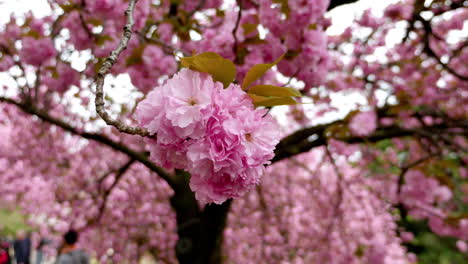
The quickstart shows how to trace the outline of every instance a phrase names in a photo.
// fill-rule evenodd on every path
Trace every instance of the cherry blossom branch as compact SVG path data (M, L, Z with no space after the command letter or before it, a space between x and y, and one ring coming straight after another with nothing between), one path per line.
M199 0L199 2L195 8L189 13L187 15L188 18L192 17L195 13L201 9L205 4L206 0Z
M107 205L108 198L110 195L112 191L119 182L122 177L127 171L135 161L134 159L130 159L130 160L117 170L112 172L115 173L115 179L111 186L107 189L104 192L103 196L103 200L99 208L98 216L89 222L88 221L88 226L93 224L99 222L103 215Z
M398 197L399 197L401 193L401 189L404 183L404 176L408 170L412 169L412 168L417 166L422 163L434 157L439 156L440 153L432 153L428 155L410 163L405 165L400 168L401 171L398 177L397 196Z
M417 20L421 22L423 26L425 33L423 37L424 49L427 55L428 55L436 60L438 64L440 64L443 68L456 77L462 80L467 81L468 81L468 76L466 76L462 75L457 72L447 64L443 62L442 61L432 48L430 44L430 36L432 36L436 38L440 38L436 35L435 35L433 31L432 32L431 22L426 20L419 15L418 14L417 19Z
M323 240L326 240L328 244L329 242L330 244L330 237L336 219L340 218L341 221L342 215L342 208L341 210L343 199L344 194L343 189L343 183L344 177L338 167L335 160L332 155L331 151L330 151L328 146L326 146L325 149L326 156L327 156L335 172L337 177L336 186L336 191L337 199L334 205L333 206L333 214L331 219L326 228L325 237L324 235Z
M238 52L238 40L236 35L240 22L242 15L242 2L241 0L237 0L237 2L239 9L237 16L236 22L234 27L232 31L232 33L234 40L233 49L235 60L234 58L234 63L239 63Z
M327 139L326 130L333 125L343 122L343 120L339 120L332 123L310 127L299 130L284 138L277 144L275 151L275 156L272 160L272 163L306 152L316 147L327 145ZM384 139L395 138L410 136L423 136L426 134L432 134L434 130L438 133L446 132L452 128L462 128L465 134L466 132L465 122L460 122L456 124L442 124L429 126L424 129L409 129L396 126L385 127L378 129L373 133L365 137L348 136L335 139L351 144L356 143L361 143L365 142L374 143Z
M130 0L129 5L125 12L125 15L127 19L127 22L124 28L123 35L116 49L111 52L111 55L106 58L98 71L95 83L96 83L96 95L95 102L96 110L99 115L107 124L112 126L119 130L120 132L135 135L145 136L149 136L150 134L146 129L138 127L133 127L125 124L121 121L117 119L112 118L106 111L104 107L105 104L104 99L104 92L103 88L106 75L110 72L114 64L117 62L118 58L122 51L126 49L131 38L132 34L132 28L134 24L133 13L137 0Z
M163 51L167 54L170 55L174 55L174 53L179 52L183 54L185 56L190 56L190 53L180 50L168 44L157 38L154 38L148 37L143 33L145 32L137 32L137 33L141 39L149 43L158 45L158 46L162 47Z
M176 183L171 174L170 174L150 161L145 153L136 151L101 134L85 132L73 127L64 121L54 117L50 116L47 112L37 108L30 104L23 103L9 98L0 97L0 101L14 105L24 112L38 117L42 120L50 124L57 126L74 135L101 143L115 150L125 154L132 159L140 162L152 171L156 173L168 183L173 189L176 185Z

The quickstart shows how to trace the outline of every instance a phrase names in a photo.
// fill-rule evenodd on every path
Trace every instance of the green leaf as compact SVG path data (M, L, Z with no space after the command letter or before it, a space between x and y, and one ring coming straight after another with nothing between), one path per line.
M243 31L244 29L244 34L245 36L250 35L248 34L255 32L253 31L257 30L257 28L258 24L250 23L245 23L242 25Z
M233 62L229 60L224 58L218 54L213 52L205 52L194 56L181 58L181 65L188 68L196 71L203 72L210 74L214 80L223 83L224 87L228 87L231 82L233 82L236 75L236 70L235 66Z
M275 62L268 64L258 64L253 66L247 73L242 84L242 88L246 89L254 82L264 75L267 71L278 63L283 58L284 54L283 53Z
M381 150L383 151L387 149L387 148L392 146L393 144L391 139L385 139L383 140L382 140L376 143L376 147Z
M294 96L300 97L301 95L299 91L293 88L276 86L272 85L256 85L249 88L248 93L249 93L262 96L264 96L287 97Z
M139 64L143 62L142 55L146 46L145 44L142 45L134 49L130 55L126 60L125 62L127 67L135 64Z
M114 39L111 36L107 35L99 35L101 34L97 35L96 36L94 39L95 44L98 46L102 46L104 45L106 41L110 41Z
M293 105L298 103L292 98L290 97L270 97L260 96L253 94L249 94L249 95L252 99L253 103L256 107L261 106L269 107L273 106L284 105Z

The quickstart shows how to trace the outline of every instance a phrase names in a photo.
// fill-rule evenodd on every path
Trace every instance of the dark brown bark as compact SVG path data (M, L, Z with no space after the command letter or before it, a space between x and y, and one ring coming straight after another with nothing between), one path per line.
M231 203L231 199L220 205L214 204L209 204L201 211L199 207L194 194L190 189L188 184L189 178L189 174L178 170L177 175L179 179L183 179L175 189L175 193L171 200L171 204L176 213L178 240L176 246L176 256L180 264L218 264L222 263L222 254L221 250L223 237L223 232L226 225L227 216Z
M357 0L331 0L328 8L327 11L329 11L336 7L347 4L353 3L359 1Z

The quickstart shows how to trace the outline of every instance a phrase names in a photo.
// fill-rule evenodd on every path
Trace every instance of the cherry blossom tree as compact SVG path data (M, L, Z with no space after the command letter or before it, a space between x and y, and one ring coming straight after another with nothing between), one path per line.
M0 94L0 207L21 208L42 236L57 237L71 227L82 232L81 244L103 263L135 263L148 252L160 263L410 263L418 259L410 247L414 236L410 227L415 220L424 220L435 235L455 237L457 249L466 260L468 248L467 96L468 80L466 25L468 13L466 0L404 0L387 6L381 16L367 9L339 35L326 34L331 22L326 13L336 7L355 2L351 0L244 0L230 1L208 0L193 1L173 0L49 0L51 15L39 18L30 13L11 18L0 30L0 68L3 85ZM358 99L351 110L341 117L336 100L340 95L348 101Z

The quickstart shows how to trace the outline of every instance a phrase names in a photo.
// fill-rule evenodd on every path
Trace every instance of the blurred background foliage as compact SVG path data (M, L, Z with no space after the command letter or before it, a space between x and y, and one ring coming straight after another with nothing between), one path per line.
M418 264L459 264L468 263L468 253L463 253L459 251L456 245L457 239L450 237L446 237L437 235L432 232L431 231L426 221L416 220L408 216L401 226L406 230L414 234L414 239L404 244L409 252L416 254L418 258Z
M21 214L19 209L12 210L10 209L0 208L0 236L14 237L17 231L22 230L29 231L33 231L26 223L27 216Z

